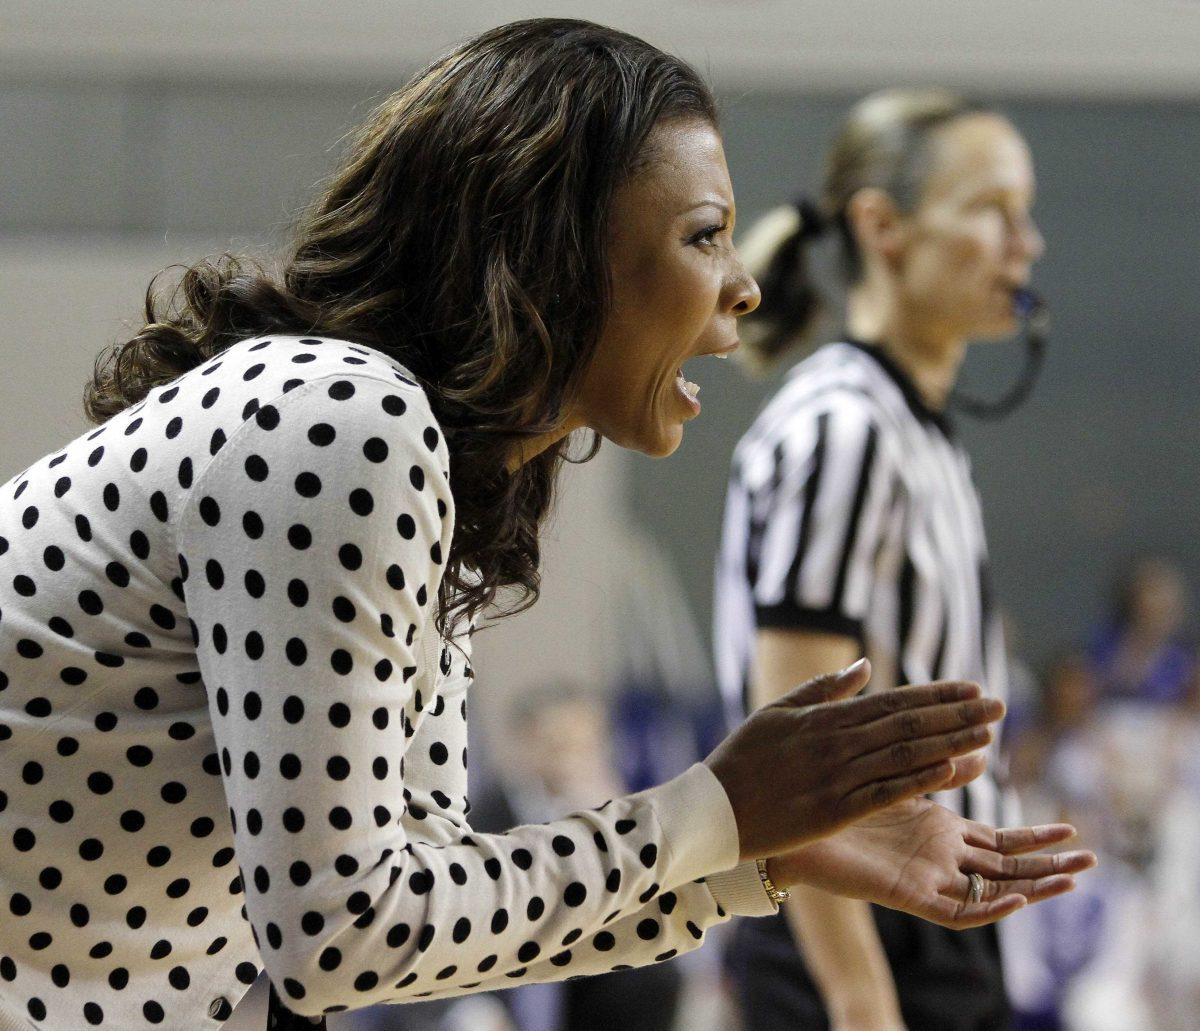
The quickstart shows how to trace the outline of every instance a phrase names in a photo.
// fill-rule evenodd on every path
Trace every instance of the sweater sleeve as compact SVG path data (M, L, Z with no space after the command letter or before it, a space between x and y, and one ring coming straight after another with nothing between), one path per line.
M739 843L728 799L710 771L700 764L665 785L550 823L493 835L473 835L465 824L465 763L452 761L466 741L462 698L422 697L420 686L446 681L433 666L445 661L446 649L429 646L430 619L454 525L446 448L420 389L357 376L314 380L282 396L239 429L198 477L179 525L179 561L220 759L249 919L267 971L297 1013L311 1014L404 1000L438 990L470 991L485 979L566 976L577 971L537 961L561 953L563 940L595 939L609 922L616 946L602 959L606 969L694 946L698 929L718 919L718 889L690 882L716 872L730 897L751 901L746 911L762 911L745 868L735 869ZM680 888L688 903L678 918L661 921L652 949L640 944L633 915Z

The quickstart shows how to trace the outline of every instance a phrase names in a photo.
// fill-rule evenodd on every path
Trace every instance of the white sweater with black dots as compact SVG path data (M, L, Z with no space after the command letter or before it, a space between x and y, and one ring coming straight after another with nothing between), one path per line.
M733 914L773 911L752 864L739 864L737 831L727 798L711 772L700 764L663 786L549 823L496 835L472 834L466 820L466 697L472 678L467 634L447 644L433 626L439 582L455 525L446 448L423 392L393 360L342 341L277 337L241 342L14 477L0 492L0 1027L216 1027L264 967L296 1013L311 1014L496 988L661 961L699 945L709 927Z

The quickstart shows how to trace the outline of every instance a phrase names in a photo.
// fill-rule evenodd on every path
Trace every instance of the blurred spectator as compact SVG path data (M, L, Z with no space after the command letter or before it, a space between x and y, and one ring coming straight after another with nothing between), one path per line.
M1006 651L1006 662L1008 673L1008 685L1007 710L1003 726L1002 741L1006 748L1039 725L1041 721L1041 708L1040 687L1036 674L1024 658L1024 633L1008 608L1000 606L1000 614Z
M1101 869L1075 892L1020 913L1007 922L1005 960L1019 1031L1123 1031L1128 1028L1173 1030L1200 1026L1200 960L1195 959L1195 942L1200 939L1200 722L1188 708L1196 674L1196 653L1185 644L1186 592L1178 571L1160 559L1138 563L1118 589L1114 616L1095 637L1087 652L1062 650L1047 667L1041 681L1040 703L1010 741L1010 768L1031 822L1065 819L1077 825L1082 840L1101 855Z
M1023 816L1033 822L1051 822L1069 818L1085 818L1093 813L1090 785L1096 774L1091 735L1096 690L1091 668L1081 653L1064 649L1047 665L1033 700L1026 700L1015 721L1009 719L1005 739L1012 782L1021 797ZM1050 900L1046 913L1034 907L1007 920L1001 937L1008 991L1013 1005L1016 1031L1059 1031L1064 1028L1063 1011L1074 978L1096 958L1096 947L1107 918L1104 894L1082 885L1067 898ZM1096 848L1094 828L1081 828L1081 839Z
M1196 704L1198 680L1197 654L1193 645L1185 640L1183 628L1188 612L1187 588L1179 568L1162 557L1149 557L1136 562L1118 582L1110 618L1094 633L1087 652L1097 674L1101 698L1105 701L1122 700L1167 705Z
M1062 651L1048 664L1033 697L1019 708L1017 720L1009 719L1004 740L1009 772L1027 814L1044 821L1062 820L1068 797L1077 795L1070 785L1080 779L1087 780L1086 762L1077 745L1092 716L1096 694L1095 678L1085 658L1078 652Z

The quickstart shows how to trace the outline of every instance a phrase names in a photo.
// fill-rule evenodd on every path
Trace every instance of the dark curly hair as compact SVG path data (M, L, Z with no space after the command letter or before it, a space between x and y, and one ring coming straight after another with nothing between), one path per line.
M101 353L83 399L88 417L100 422L241 339L272 333L324 334L365 344L398 359L421 381L448 442L457 524L440 596L439 622L444 629L450 613L474 616L508 586L518 591L509 613L532 605L539 590L539 534L569 442L566 438L510 473L504 465L515 444L559 426L589 364L610 308L609 219L614 193L648 159L647 137L663 121L692 117L717 125L714 99L699 75L685 63L630 35L579 20L535 19L505 25L477 36L423 70L375 111L356 133L346 159L294 230L294 243L278 275L232 254L187 267L172 290L150 282L141 332Z

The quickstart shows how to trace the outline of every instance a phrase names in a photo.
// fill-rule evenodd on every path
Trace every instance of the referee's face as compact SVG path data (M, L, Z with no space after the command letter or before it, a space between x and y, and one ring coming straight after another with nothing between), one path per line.
M647 144L648 163L616 192L610 227L612 307L576 404L576 419L619 445L659 457L672 453L681 441L683 423L700 413L696 382L704 381L704 363L683 363L703 355L727 354L737 346L737 318L758 306L759 292L732 244L734 200L720 136L705 120L673 120L655 129Z
M1017 327L1012 298L1014 289L1028 284L1032 265L1043 252L1043 241L1031 217L1035 185L1033 165L1027 145L1008 120L990 113L961 117L937 132L919 205L912 215L898 273L902 300L910 320L928 325L939 336L961 340L996 338L1011 334Z

